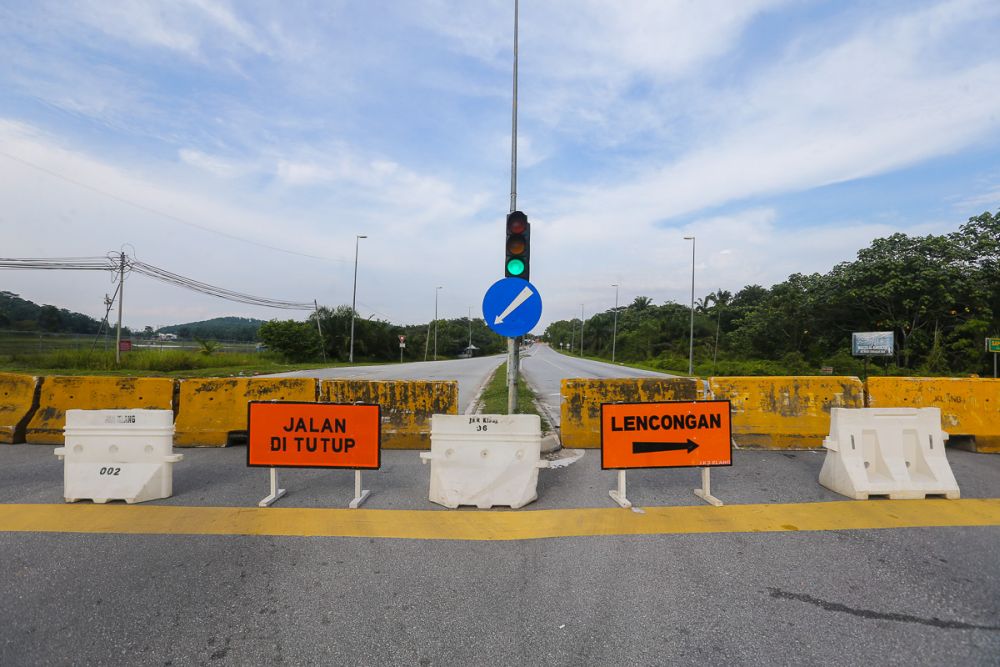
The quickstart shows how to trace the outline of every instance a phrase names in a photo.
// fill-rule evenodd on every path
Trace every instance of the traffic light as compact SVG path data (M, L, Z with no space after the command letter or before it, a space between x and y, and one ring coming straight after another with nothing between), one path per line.
M530 225L525 214L520 211L515 211L508 214L506 224L505 267L505 277L516 277L529 280L530 240Z

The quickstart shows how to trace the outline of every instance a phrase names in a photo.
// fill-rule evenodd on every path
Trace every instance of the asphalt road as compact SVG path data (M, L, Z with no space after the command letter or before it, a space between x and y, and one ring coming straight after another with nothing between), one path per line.
M594 378L675 377L671 375L631 368L615 364L594 361L557 352L545 344L536 343L521 354L521 369L525 380L535 391L552 424L558 428L560 421L560 400L561 380L567 378Z
M506 541L192 535L180 524L173 535L0 532L0 664L257 665L524 665L805 664L996 665L1000 650L1000 527L953 527L779 532L599 536ZM713 490L728 503L824 503L838 498L815 483L822 460L820 452L737 452L734 466L713 471ZM266 470L245 468L243 448L188 450L175 469L174 497L152 505L253 507L267 491ZM48 446L17 445L0 447L0 503L59 503L62 467ZM567 468L540 471L539 501L516 514L570 507L615 507L607 496L616 473L600 470L595 451ZM365 475L371 510L422 509L451 514L427 502L428 469L413 452L387 452L382 470ZM345 507L353 487L348 471L291 470L280 473L289 495L278 502L281 507ZM641 507L702 504L690 491L698 483L695 470L631 471L628 496ZM1000 457L949 451L964 497L997 496ZM474 522L482 511L457 510Z
M265 377L313 377L321 379L343 378L377 380L457 380L459 390L459 413L468 411L473 401L494 369L506 360L505 354L492 356L463 359L416 362L367 366L354 366L316 369L278 374Z

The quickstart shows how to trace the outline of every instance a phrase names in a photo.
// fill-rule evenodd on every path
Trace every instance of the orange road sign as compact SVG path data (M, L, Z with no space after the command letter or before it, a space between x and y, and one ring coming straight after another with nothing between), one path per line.
M373 469L380 469L380 434L381 418L379 405L288 402L254 402L248 404L248 432L247 465L265 467L295 467Z
M727 466L732 465L731 410L729 401L698 401L694 402L618 403L605 403L601 405L601 464L603 469Z

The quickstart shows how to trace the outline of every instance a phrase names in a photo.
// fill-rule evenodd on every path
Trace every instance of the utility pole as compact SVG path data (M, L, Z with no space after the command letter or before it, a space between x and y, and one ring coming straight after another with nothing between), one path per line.
M321 343L321 349L322 357L325 364L327 360L325 353L325 343L324 343L320 320L320 314L318 310L318 302L314 298L314 306L316 317L317 328ZM353 327L353 318L352 320L352 329ZM352 341L353 344L353 338ZM353 354L353 348L352 351Z
M121 251L120 256L119 279L119 291L118 318L116 336L116 344L115 355L116 365L120 365L120 348L123 306L124 284L125 253Z
M582 359L584 355L584 344L583 346L584 338L584 304L581 304L581 328L580 351L580 355Z
M619 284L614 284L616 292L614 314L613 336L612 355L612 363L615 363L616 340L617 324L619 293Z
M511 178L510 211L512 213L517 210L516 200L517 180L517 126L518 60L518 26L519 0L514 0L514 7L513 78L512 89L512 126L511 149ZM508 414L515 414L517 410L517 391L519 367L519 345L516 337L510 337L508 343L507 378L508 400Z
M693 338L694 316L694 302L695 280L695 258L696 236L690 236L683 239L692 241L691 286L690 317L689 350L689 376L693 376Z
M351 328L349 362L353 364L354 360L354 335L355 327L356 305L357 278L358 266L358 249L360 239L367 238L365 235L356 235L356 248L354 268L354 277L352 297L352 309Z

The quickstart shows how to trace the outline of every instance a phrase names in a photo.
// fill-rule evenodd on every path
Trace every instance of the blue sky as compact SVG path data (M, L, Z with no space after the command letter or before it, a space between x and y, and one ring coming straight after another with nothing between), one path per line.
M51 3L6 1L0 10L0 152L0 222L3 257L93 256L125 247L145 262L221 287L273 298L333 305L351 303L355 236L361 233L357 310L397 323L423 323L432 317L437 285L441 317L476 315L487 287L502 274L503 220L509 204L512 2L218 2L198 0ZM518 205L532 220L532 278L546 302L541 324L611 308L617 282L623 304L640 295L687 303L690 287L690 245L682 237L697 236L696 293L779 282L794 272L826 272L880 235L948 233L975 214L1000 209L1000 4L992 0L876 2L757 1L525 1L521 3ZM126 281L126 324L158 326L222 315L288 318L290 313L253 308L169 287L136 275ZM101 316L103 295L115 289L107 275L5 270L0 287L36 301Z

